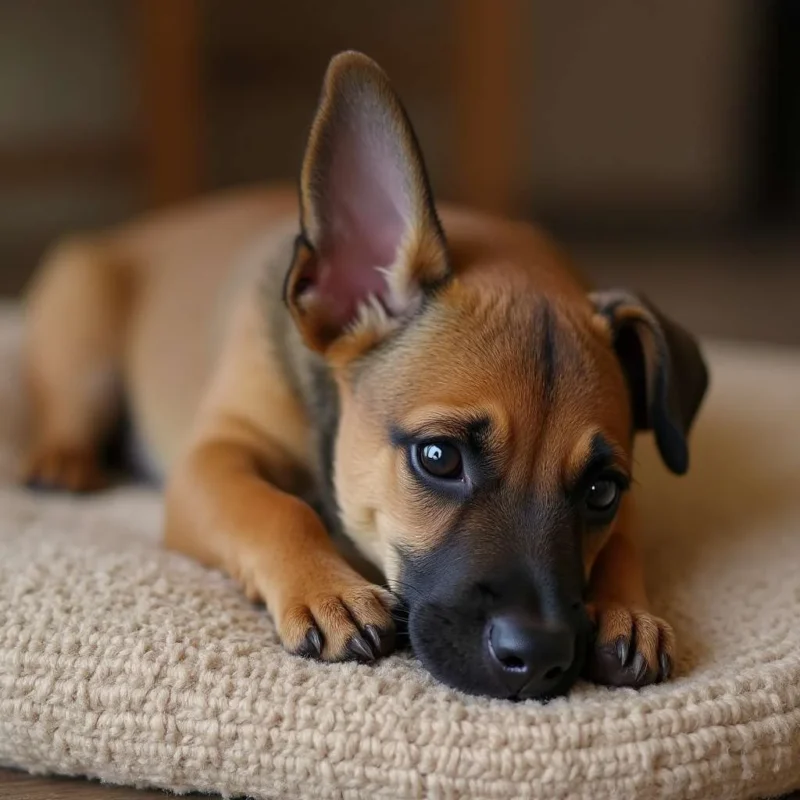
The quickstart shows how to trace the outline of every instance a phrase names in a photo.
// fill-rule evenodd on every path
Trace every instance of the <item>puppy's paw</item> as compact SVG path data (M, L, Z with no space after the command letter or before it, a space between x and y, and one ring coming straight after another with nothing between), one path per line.
M70 447L54 445L45 445L34 448L29 454L22 467L20 479L29 488L41 490L79 492L92 492L105 488L108 484L107 476L100 467L95 449L88 447Z
M587 609L595 624L596 635L588 656L585 673L587 678L595 683L612 686L625 686L638 688L668 679L672 670L675 654L675 638L671 625L649 613L632 610L616 604L590 604Z
M395 646L395 630L391 612L394 601L392 595L384 589L359 578L348 576L342 579L331 578L322 586L309 586L300 597L294 597L286 604L278 620L278 628L283 644L290 652L307 657L328 661L358 660L364 662L371 662L392 652Z

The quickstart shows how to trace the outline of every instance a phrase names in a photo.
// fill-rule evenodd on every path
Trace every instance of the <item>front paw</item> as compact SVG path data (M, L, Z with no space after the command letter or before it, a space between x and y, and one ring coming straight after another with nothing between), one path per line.
M596 635L587 660L586 677L595 683L612 686L625 686L638 688L666 680L671 673L675 655L675 638L671 625L649 613L632 610L616 604L590 604L587 609L595 624Z
M79 447L69 447L46 443L31 450L22 467L20 475L21 482L32 489L51 491L67 491L76 493L93 492L105 488L109 482L98 461L97 454L91 446Z
M390 608L394 605L393 596L386 590L359 577L348 575L344 577L329 577L319 585L304 587L300 592L293 592L282 604L277 621L280 637L285 647L294 654L326 661L357 660L363 662L371 662L392 652L395 646L395 630Z

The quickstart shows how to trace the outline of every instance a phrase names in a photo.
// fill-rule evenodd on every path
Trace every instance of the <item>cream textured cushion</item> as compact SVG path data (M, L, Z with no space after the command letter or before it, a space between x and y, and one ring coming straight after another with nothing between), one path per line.
M160 499L146 490L126 488L89 500L37 497L9 486L20 425L16 356L17 324L8 312L0 317L0 556L0 763L33 771L95 776L110 782L271 798L548 798L767 797L800 786L800 355L763 348L712 347L713 391L694 438L693 470L685 480L667 477L649 446L642 448L639 471L654 605L676 628L681 649L675 681L640 692L580 686L567 698L544 705L469 698L436 683L405 655L374 666L311 664L283 654L267 614L247 602L231 580L159 549Z

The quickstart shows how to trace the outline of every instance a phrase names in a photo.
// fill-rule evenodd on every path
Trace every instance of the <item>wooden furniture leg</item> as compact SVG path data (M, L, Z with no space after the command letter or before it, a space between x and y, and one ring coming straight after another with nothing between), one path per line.
M520 112L518 41L526 21L524 13L525 0L451 0L454 37L453 81L455 93L455 170L459 201L497 213L513 215L517 201L518 179L523 160L518 142L522 124Z
M140 104L141 136L144 158L143 180L146 203L151 207L182 201L202 189L202 129L200 51L200 11L198 0L133 0L133 8L136 54L136 74Z

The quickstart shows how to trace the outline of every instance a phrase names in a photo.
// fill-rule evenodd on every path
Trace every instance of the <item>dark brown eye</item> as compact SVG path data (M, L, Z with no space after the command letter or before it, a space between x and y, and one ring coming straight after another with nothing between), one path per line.
M461 477L463 469L461 453L455 445L445 442L432 442L418 446L418 461L422 469L433 477L444 479L457 479Z
M619 499L620 493L619 485L615 481L608 479L600 479L593 482L588 489L585 500L586 506L589 512L596 515L601 515L610 514L615 509Z

